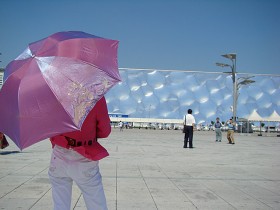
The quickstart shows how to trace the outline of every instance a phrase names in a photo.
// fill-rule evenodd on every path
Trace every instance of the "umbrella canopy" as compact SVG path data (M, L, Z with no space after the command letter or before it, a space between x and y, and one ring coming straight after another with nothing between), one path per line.
M42 40L29 44L26 50L7 66L4 73L4 83L0 92L0 130L11 138L21 150L39 141L55 135L80 129L86 116L100 98L104 96L108 90L121 80L118 69L117 55L118 41L103 38L82 32L76 31L56 33Z

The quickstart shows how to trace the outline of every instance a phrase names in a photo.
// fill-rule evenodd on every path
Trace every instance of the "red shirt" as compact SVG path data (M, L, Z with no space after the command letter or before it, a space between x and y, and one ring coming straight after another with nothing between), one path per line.
M82 142L90 140L94 140L98 138L104 138L108 137L111 131L110 119L108 113L106 102L103 96L96 104L90 112L84 122L82 126L81 131L77 131L66 133L50 138L53 148L55 144L56 145L69 149L68 141L65 138L65 136L75 139ZM89 146L85 145L76 147L70 147L75 151L87 158L95 161L99 160L109 155L106 149L102 146L96 141L93 141L93 144Z

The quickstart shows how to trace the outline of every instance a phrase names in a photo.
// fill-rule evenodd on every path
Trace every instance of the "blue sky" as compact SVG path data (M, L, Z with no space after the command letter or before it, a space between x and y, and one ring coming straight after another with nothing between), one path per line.
M237 71L243 73L272 74L280 74L280 0L274 0L140 0L27 0L0 0L0 53L1 67L5 67L9 62L15 58L31 43L59 31L78 30L107 38L119 40L119 67L128 68L169 69L216 72L230 71L216 66L216 62L228 63L227 59L219 55L227 53L237 53Z

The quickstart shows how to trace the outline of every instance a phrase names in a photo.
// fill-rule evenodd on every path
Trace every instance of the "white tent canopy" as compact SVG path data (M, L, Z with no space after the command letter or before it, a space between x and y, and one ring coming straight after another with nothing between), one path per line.
M269 117L265 118L261 117L257 112L255 109L248 117L248 120L251 121L256 121L271 122L280 122L280 117L276 111L274 109L274 111Z
M248 116L248 120L251 121L264 121L264 118L263 118L258 114L256 110L255 110Z
M265 121L276 122L280 122L280 117L276 111L274 109L274 111L268 118L267 117Z

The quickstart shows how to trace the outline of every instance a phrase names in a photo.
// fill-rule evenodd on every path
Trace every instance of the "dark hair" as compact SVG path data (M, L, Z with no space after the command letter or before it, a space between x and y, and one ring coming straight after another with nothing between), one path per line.
M192 109L188 109L188 114L192 114Z

